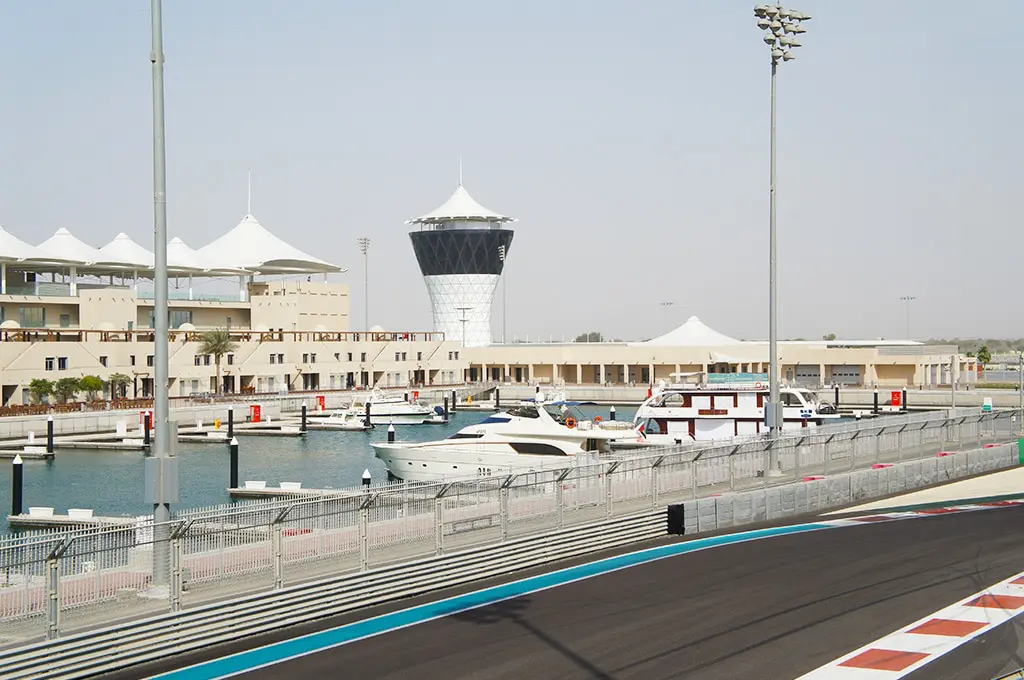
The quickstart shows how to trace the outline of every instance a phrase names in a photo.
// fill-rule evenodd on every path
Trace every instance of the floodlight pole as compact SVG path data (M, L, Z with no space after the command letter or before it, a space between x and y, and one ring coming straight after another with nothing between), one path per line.
M162 30L162 13L161 0L151 0L152 42L151 56L153 93L154 253L154 281L155 291L154 314L154 439L152 453L154 458L161 459L170 457L168 376L168 320L167 226L164 100ZM167 488L161 472L170 470L170 466L156 468L161 471L153 489L154 524L159 525L170 521L170 498L163 492ZM153 550L153 583L157 586L169 585L169 553L155 530Z
M368 333L370 328L369 323L369 306L368 283L368 252L370 241L370 237L359 237L357 240L360 250L364 257L364 330Z

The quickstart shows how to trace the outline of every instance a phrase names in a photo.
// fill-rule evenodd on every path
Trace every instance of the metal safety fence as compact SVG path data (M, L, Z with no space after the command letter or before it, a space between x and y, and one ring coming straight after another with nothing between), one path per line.
M629 456L587 456L525 472L510 471L490 477L416 484L402 483L339 491L328 495L282 498L183 512L163 526L143 517L129 524L55 532L36 532L0 538L0 636L28 639L102 621L182 608L238 594L275 589L329 575L359 571L656 509L673 502L731 495L802 481L816 482L851 471L878 468L1016 441L1020 415L1012 411L959 413L953 418L914 417L792 433L775 440L763 439L697 449L673 446Z

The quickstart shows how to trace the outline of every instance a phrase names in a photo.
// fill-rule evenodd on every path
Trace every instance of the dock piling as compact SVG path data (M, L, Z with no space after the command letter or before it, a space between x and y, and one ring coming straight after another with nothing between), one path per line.
M878 392L877 388L874 388L873 395L873 413L878 414L879 410L879 401Z
M371 484L372 479L371 474L368 469L364 469L364 472L362 476L362 484L364 491L368 492Z
M229 447L230 455L230 481L229 488L233 489L238 488L238 473L239 451L239 444L237 438L233 437L230 441Z
M229 407L228 414L228 418L227 420L228 424L227 435L229 442L234 438L234 409Z
M838 409L840 402L840 388L838 383L834 385L834 406Z
M300 431L304 433L307 431L307 406L305 402L301 406L301 416Z
M395 429L393 423L389 423L387 434L387 439L388 443L393 443L395 440Z
M49 454L53 454L55 449L54 444L54 421L52 413L47 419L47 429L46 452Z
M445 395L443 402L443 408L444 420L447 422L449 419L449 398Z
M616 409L614 405L614 404L610 406L609 413L609 418L612 422L616 420Z
M455 412L457 409L457 394L456 390L452 390L451 395L451 412Z
M144 428L143 437L144 441L144 445L148 447L151 443L151 414L148 410L144 415L144 422L143 424Z
M368 399L365 404L364 426L368 428L371 426L371 404Z
M907 402L907 398L908 392L905 386L902 391L902 409L905 413L909 411Z
M23 461L20 455L16 455L13 461L12 472L12 508L11 515L16 516L21 515L23 510Z
M501 406L500 401L500 388L496 387L494 392L495 396L495 409L500 410Z

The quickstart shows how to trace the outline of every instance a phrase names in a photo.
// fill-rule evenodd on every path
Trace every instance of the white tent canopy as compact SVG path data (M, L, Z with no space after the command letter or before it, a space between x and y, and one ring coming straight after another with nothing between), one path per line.
M241 268L228 268L218 267L206 257L190 247L180 237L174 237L167 245L167 264L169 272L189 273L211 275L235 275L251 273Z
M48 239L37 247L61 259L69 262L81 272L87 270L91 273L131 270L137 265L94 248L81 241L64 228L60 228Z
M515 222L516 218L504 216L485 208L476 201L460 183L454 193L443 205L424 215L413 219L407 220L406 224L434 224L446 221L469 220L477 220L499 222Z
M290 245L268 231L251 215L246 215L238 225L222 236L196 251L205 260L215 269L242 269L263 274L295 274L343 272L347 270L309 255Z
M138 269L153 269L155 258L153 253L135 242L122 231L110 242L98 249L107 257L117 261L130 263Z
M642 343L633 343L638 345L657 346L686 347L718 347L743 344L741 341L725 335L708 327L695 316L691 316L686 322L677 328L665 334Z
M39 247L26 243L1 227L0 228L0 260L7 262L25 261L32 264L39 263L54 263L65 265L70 261L55 256Z

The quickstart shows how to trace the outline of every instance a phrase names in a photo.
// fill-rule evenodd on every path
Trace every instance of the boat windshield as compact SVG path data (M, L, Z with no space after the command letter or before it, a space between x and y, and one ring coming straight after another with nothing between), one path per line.
M797 390L804 400L808 405L813 405L819 403L819 397L815 392L808 389L802 389Z
M513 416L527 418L538 418L539 415L535 406L531 405L519 405L507 411L508 415Z
M565 424L566 420L572 416L577 422L588 419L575 406L564 404L552 403L554 404L546 404L542 407L555 421L561 424Z

